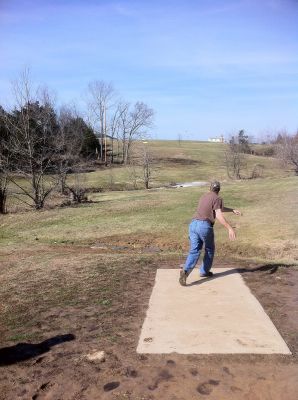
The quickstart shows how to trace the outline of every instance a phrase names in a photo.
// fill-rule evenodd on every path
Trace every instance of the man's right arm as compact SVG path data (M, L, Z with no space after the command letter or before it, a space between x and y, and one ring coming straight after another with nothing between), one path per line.
M217 209L216 211L215 209L216 219L228 230L229 234L229 239L231 240L235 240L236 238L235 232L233 228L231 226L226 220L221 209Z

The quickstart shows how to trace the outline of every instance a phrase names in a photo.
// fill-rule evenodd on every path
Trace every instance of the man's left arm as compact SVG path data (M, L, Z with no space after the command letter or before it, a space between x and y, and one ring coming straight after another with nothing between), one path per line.
M224 212L232 212L237 215L242 215L242 214L239 210L226 207L223 207L222 210Z

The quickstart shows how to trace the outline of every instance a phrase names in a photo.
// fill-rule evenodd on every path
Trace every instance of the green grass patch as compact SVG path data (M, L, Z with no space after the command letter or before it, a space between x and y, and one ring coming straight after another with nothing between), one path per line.
M117 245L127 245L131 248L154 245L168 252L186 251L188 246L187 233L188 225L196 208L198 199L207 189L205 186L200 188L185 188L144 191L112 192L93 194L91 198L99 202L72 208L54 209L41 212L34 211L18 214L12 214L2 217L2 244L8 246L49 244L53 245L66 244L89 246L95 243L107 243ZM273 260L293 261L297 251L298 217L296 204L297 194L297 177L289 178L270 178L255 180L223 183L221 194L224 200L225 205L241 209L244 216L238 217L227 213L228 219L236 229L238 238L235 243L227 242L227 231L216 223L217 246L224 251L225 255L234 257L246 255L250 258L258 255Z

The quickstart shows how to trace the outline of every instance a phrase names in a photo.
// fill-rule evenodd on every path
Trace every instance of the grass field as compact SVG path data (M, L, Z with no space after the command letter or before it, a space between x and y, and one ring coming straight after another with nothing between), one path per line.
M172 183L186 182L191 181L209 181L213 179L224 180L228 179L225 164L225 156L226 146L220 143L198 142L186 141L179 143L176 141L151 141L146 145L153 157L151 187L158 187ZM107 188L132 188L132 169L129 167L120 167L122 168L107 169L86 174L84 178L86 186L94 188L98 187ZM246 159L247 166L242 171L244 177L249 177L255 165L260 165L264 167L264 177L282 177L287 176L287 173L281 169L277 160L273 158L248 155ZM142 170L137 168L138 182L138 188L144 187L142 180ZM138 147L141 145L135 144L135 152L139 153Z
M175 189L110 192L90 194L89 198L95 202L77 207L52 209L40 212L30 211L17 214L10 214L2 218L1 240L3 248L13 246L35 246L41 244L68 244L90 246L98 242L124 246L146 247L155 246L169 253L180 253L187 250L187 228L196 206L198 197L205 191L206 187L199 188L181 188ZM248 258L292 262L297 258L298 214L296 205L297 199L296 177L275 179L263 179L252 181L227 183L223 185L222 196L226 205L241 209L243 216L239 217L227 213L228 218L236 228L238 238L236 242L227 242L227 232L218 223L216 227L218 253L224 256L235 258Z
M174 268L184 261L188 246L187 230L199 197L208 187L174 188L109 191L89 194L90 203L72 207L53 207L39 212L27 209L0 217L1 226L0 237L0 274L1 278L0 295L0 334L3 346L26 341L35 342L64 332L73 332L78 339L64 362L58 354L41 361L40 369L47 372L47 381L58 379L57 364L66 371L68 360L75 365L76 376L69 378L71 382L88 381L98 373L88 365L78 363L77 357L95 348L108 349L110 359L102 369L102 376L108 379L120 373L120 364L127 369L127 353L135 365L146 362L134 358L137 337L153 284L156 268ZM223 148L221 144L200 143L152 142L151 146L158 160L152 186L157 187L171 182L206 181L216 178L222 181L221 195L226 206L240 209L244 214L240 217L227 213L227 218L236 229L237 238L236 242L229 242L226 230L217 223L215 227L217 248L216 266L238 266L257 265L265 270L272 266L281 267L276 283L283 284L284 293L291 289L286 280L286 267L291 266L295 271L298 243L297 178L280 169L275 159L250 156L248 162L251 168L256 162L264 164L264 179L233 181L227 179L223 162ZM111 172L107 169L88 174L86 180L89 186L109 186ZM1 399L17 398L16 386L10 378L12 367L3 376L8 383ZM113 181L125 187L129 181L127 168L114 168ZM34 395L32 380L27 375L29 399ZM259 285L267 296L268 292L258 278L251 277L252 282ZM19 380L25 379L24 368L14 371ZM123 394L118 399L149 399L152 397L127 397ZM32 375L36 367L28 361L27 367ZM158 368L160 360L151 359L151 364ZM84 397L82 393L78 398L96 398L91 395ZM65 398L57 393L51 398ZM56 378L49 378L50 371Z

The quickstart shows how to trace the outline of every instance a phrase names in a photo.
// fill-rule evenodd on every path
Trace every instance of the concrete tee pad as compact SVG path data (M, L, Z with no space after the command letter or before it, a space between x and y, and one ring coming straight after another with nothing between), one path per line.
M186 287L181 287L178 281L180 271L176 269L158 269L146 316L142 329L137 349L137 353L153 353L158 354L175 352L182 354L231 354L235 353L266 354L291 354L290 350L256 298L252 294L237 270L232 268L215 270L212 278L199 278L197 268L188 278Z

